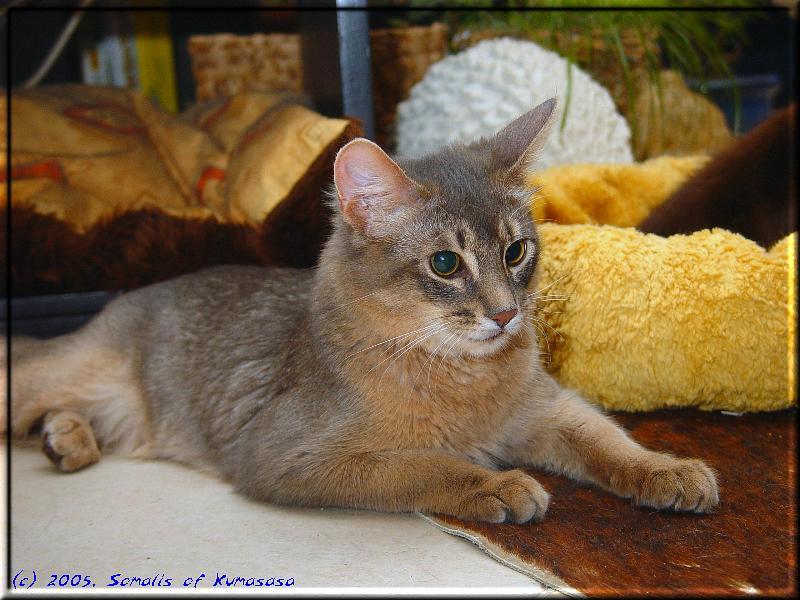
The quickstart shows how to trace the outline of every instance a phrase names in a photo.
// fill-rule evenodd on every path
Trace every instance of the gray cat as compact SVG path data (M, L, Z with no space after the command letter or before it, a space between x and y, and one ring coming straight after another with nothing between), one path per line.
M540 467L593 483L647 507L706 512L719 502L715 474L702 462L649 451L636 443L614 422L572 392L559 386L541 367L537 337L529 322L535 306L535 269L540 251L524 181L552 121L556 104L553 98L517 119L492 138L448 148L421 159L395 162L369 140L355 139L339 151L334 168L334 230L314 271L222 266L157 284L118 297L80 331L47 341L15 340L12 367L13 434L23 436L41 422L43 449L59 469L72 472L100 459L98 446L133 457L172 459L217 472L247 496L283 504L435 512L494 522L542 519L550 496L536 480L517 467Z

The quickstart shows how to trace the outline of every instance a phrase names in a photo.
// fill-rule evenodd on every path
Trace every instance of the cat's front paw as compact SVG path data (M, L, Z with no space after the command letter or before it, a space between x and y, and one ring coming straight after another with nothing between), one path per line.
M715 474L704 462L696 459L679 459L663 455L659 456L639 469L638 483L632 497L635 504L661 509L669 509L679 511L689 511L701 513L708 512L719 503L718 485Z
M522 523L532 520L542 520L549 503L549 495L537 481L520 470L515 469L494 474L476 487L467 491L459 505L458 516L466 519L500 523L508 521Z

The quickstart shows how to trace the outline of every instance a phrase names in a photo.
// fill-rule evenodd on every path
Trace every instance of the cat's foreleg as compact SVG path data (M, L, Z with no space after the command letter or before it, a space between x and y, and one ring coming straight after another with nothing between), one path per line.
M680 458L646 449L629 437L627 433L609 417L576 394L551 381L548 385L550 393L536 395L524 420L520 433L511 450L512 464L542 467L581 480L592 482L619 496L632 499L635 504L662 509L701 512L707 512L719 502L718 486L714 471L700 460Z
M512 521L518 523L542 519L549 501L549 495L536 480L517 469L499 472L469 462L457 456L436 450L409 449L380 451L341 456L321 464L293 469L279 479L279 485L269 483L266 499L279 503L312 506L333 506L397 512L419 511L448 514L470 520L497 522ZM251 479L239 489L248 495L262 496L257 480Z

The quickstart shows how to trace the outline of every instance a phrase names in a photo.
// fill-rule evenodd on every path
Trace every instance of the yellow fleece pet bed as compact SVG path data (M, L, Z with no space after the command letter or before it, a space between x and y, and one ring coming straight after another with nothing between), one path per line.
M540 223L542 254L539 288L543 296L537 325L543 335L542 350L552 372L565 385L579 391L608 409L632 411L684 406L745 412L783 409L795 405L795 285L797 232L791 234L768 250L739 235L719 228L666 238L612 225L636 225L707 161L707 157L661 158L634 165L585 165L551 168L537 175L531 183L538 189L531 212Z

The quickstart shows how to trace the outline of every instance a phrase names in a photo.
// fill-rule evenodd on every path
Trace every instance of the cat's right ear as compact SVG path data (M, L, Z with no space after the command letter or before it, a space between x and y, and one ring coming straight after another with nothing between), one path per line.
M363 138L357 138L348 143L338 152L334 165L334 180L342 216L349 224L369 237L380 238L389 234L396 225L412 212L419 200L415 184L391 158L373 142Z
M531 110L518 117L491 138L478 140L477 144L484 148L488 147L492 170L510 172L523 177L532 170L548 136L551 127L557 116L558 99L553 97L540 104Z

